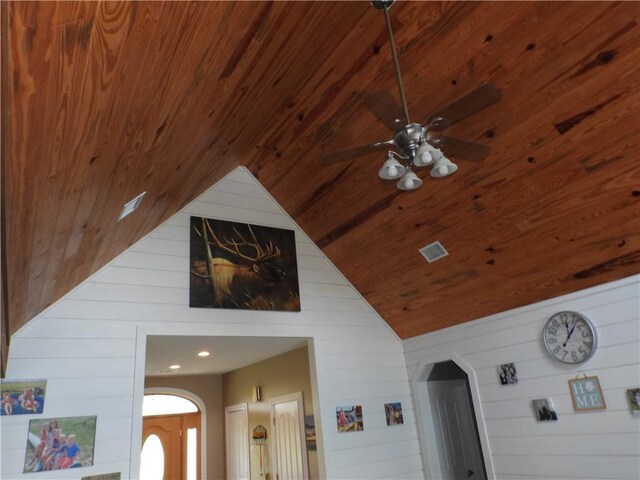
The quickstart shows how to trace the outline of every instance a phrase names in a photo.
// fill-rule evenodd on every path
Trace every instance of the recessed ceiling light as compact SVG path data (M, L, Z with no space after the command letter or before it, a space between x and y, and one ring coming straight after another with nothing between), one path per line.
M118 217L117 221L121 220L130 214L138 208L143 198L146 194L146 191L145 191L124 205Z
M176 370L182 367L179 365L172 365L168 367L173 370Z
M208 357L210 354L210 352L206 351L202 351L198 353L198 356L203 357Z

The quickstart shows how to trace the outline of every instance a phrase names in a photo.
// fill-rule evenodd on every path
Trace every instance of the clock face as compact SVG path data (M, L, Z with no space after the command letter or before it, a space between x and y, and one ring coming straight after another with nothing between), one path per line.
M595 328L587 318L577 312L565 311L554 314L547 322L543 331L543 340L546 347L550 354L555 358L563 362L571 364L581 363L589 359L595 351L597 346L597 338Z

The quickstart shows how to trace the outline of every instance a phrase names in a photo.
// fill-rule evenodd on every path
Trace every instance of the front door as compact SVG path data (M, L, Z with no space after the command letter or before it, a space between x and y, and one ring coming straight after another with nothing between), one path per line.
M303 404L301 391L297 393L271 399L270 403L271 419L273 427L273 458L273 466L276 480L300 480L309 478L306 451Z
M427 384L442 478L446 480L473 479L485 480L485 476L480 446L478 440L477 429L467 387L465 380L444 380L428 381Z
M189 480L199 478L200 474L200 440L199 436L200 424L200 412L187 414L150 416L143 417L143 433L140 480Z

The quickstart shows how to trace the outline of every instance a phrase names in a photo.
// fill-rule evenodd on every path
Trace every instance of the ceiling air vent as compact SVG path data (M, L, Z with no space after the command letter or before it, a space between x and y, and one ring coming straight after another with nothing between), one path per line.
M117 220L118 222L130 214L137 209L146 193L145 191L124 205L119 215Z
M449 254L443 246L439 241L436 241L424 247L423 247L418 250L423 257L430 263L431 263L439 259L449 255Z

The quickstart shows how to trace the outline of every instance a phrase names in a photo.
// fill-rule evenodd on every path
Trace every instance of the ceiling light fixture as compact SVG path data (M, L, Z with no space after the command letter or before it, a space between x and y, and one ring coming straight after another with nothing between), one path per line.
M484 145L441 134L443 130L500 100L502 95L499 88L492 84L484 84L460 98L438 109L422 123L415 123L410 120L389 14L390 7L394 4L394 0L373 0L371 5L384 13L401 106L386 89L365 93L362 98L365 105L386 127L395 132L392 139L357 146L321 155L320 160L321 164L328 164L370 154L374 151L387 150L385 161L378 173L379 177L385 180L397 180L396 187L402 190L413 190L421 186L422 182L416 173L417 168L431 166L431 177L440 178L457 172L457 166L451 162L447 156L477 162L487 157L491 149Z
M181 366L176 364L177 365L171 365L170 364L169 369L173 370L176 370L181 368Z
M198 353L198 356L201 357L208 357L210 354L210 352L206 351L202 351Z
M118 222L130 214L138 208L142 200L146 194L146 191L137 196L133 199L125 204L122 209L119 215L117 220Z
M389 151L384 164L379 173L380 178L387 180L395 179L401 177L396 185L399 190L413 190L419 188L423 182L413 171L413 167L424 167L433 165L430 175L435 178L443 177L452 174L457 170L457 166L444 156L441 150L428 141L429 136L426 128L419 124L410 122L405 94L388 10L395 1L373 1L372 6L383 11L385 17L389 40L402 107L406 124L394 134L393 143L400 149L401 153ZM440 122L438 118L433 118L431 124L437 126ZM393 156L403 161L404 165L399 162Z

